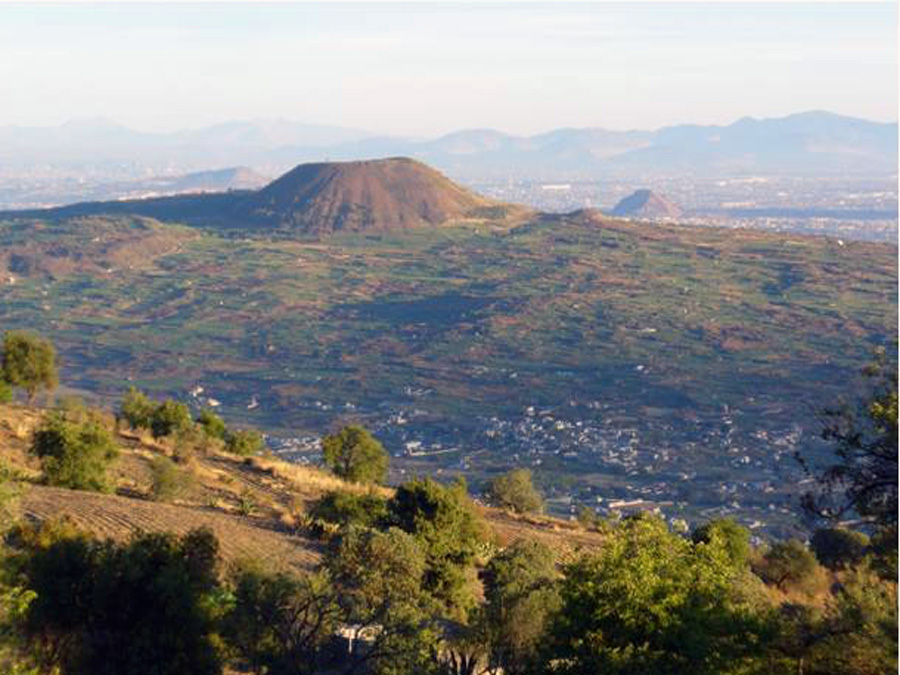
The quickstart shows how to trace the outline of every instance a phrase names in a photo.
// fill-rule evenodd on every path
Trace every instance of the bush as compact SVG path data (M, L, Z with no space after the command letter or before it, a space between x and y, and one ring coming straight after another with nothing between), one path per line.
M111 460L117 456L118 450L109 431L92 416L87 414L73 420L60 411L50 414L34 434L30 452L40 458L45 480L50 485L82 490L107 491L106 469Z
M342 491L333 491L328 493L316 502L311 511L310 515L315 518L342 525L357 525L367 527L374 527L384 520L387 514L387 504L386 500L374 494L357 495Z
M167 399L154 408L150 421L150 430L155 439L173 435L177 432L189 429L193 424L189 409L186 405L170 399Z
M790 540L785 542L778 542L772 545L764 555L756 571L763 580L774 585L783 591L792 586L802 586L814 573L817 567L817 562L815 557L809 549L801 542L797 540Z
M227 435L227 428L222 418L210 410L206 409L200 413L197 419L198 424L207 436L224 441Z
M861 561L866 554L870 540L865 534L838 527L836 528L821 528L815 531L810 543L811 547L816 557L821 564L833 570L841 569L855 565Z
M490 503L499 507L513 510L518 513L531 513L543 511L543 500L533 484L531 470L520 468L511 471L490 481L486 491L486 495Z
M388 457L382 445L365 429L359 426L347 426L338 433L324 437L322 441L324 463L333 473L347 480L364 483L382 482L387 475Z
M152 494L155 500L162 501L168 501L181 495L189 488L192 482L192 477L188 472L180 468L169 458L162 456L153 457L150 467L152 476Z
M118 416L123 419L134 429L150 429L156 405L144 394L132 386L125 395L120 406Z
M225 449L230 453L246 457L259 454L264 447L264 443L262 435L254 429L248 429L246 430L238 430L234 432L229 432L226 438Z

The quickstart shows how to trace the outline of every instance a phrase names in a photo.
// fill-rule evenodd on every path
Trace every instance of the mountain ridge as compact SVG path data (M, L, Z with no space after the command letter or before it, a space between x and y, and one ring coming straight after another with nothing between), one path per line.
M46 162L100 164L112 161L151 164L181 163L185 171L225 165L243 164L272 171L305 162L332 160L357 160L404 155L425 161L455 176L557 176L581 174L608 175L644 173L669 174L683 172L738 174L793 172L811 176L843 173L895 174L897 167L897 123L873 121L822 111L806 111L780 117L766 118L743 117L727 125L676 124L652 130L611 130L598 127L553 129L530 136L519 136L492 129L460 129L431 139L417 140L320 125L306 125L281 121L235 121L203 128L163 134L136 132L115 123L72 124L49 128L0 126L0 143L6 150L5 162L12 167ZM112 138L106 148L96 142L107 127Z

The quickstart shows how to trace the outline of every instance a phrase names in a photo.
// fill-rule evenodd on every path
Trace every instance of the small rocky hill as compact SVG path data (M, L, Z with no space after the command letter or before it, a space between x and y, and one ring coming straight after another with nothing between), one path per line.
M654 219L677 218L682 215L682 210L674 203L649 189L640 189L619 201L612 211L612 216L642 219Z
M437 171L417 161L406 158L390 158L381 160L302 164L244 200L237 208L237 214L253 223L300 231L310 234L325 234L330 232L404 229L426 225L439 225L445 222L488 215L496 204L459 186Z

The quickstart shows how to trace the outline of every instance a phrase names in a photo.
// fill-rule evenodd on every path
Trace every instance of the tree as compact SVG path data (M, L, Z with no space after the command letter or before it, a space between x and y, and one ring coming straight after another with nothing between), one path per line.
M97 673L128 673L132 675L217 675L222 669L212 641L213 624L208 605L216 587L217 541L209 530L195 530L179 538L170 534L141 534L128 543L100 542L83 535L57 539L45 546L32 547L20 555L19 568L25 587L36 594L26 611L20 630L47 667L58 667L64 675L89 675Z
M493 479L488 485L486 493L489 501L493 504L502 508L511 509L518 513L527 513L538 512L543 509L543 500L533 484L531 470L522 468L514 469L503 475Z
M339 610L324 576L296 576L284 573L268 573L251 566L244 566L232 577L234 604L224 621L224 632L227 640L247 662L254 673L273 675L312 675L320 671L325 656L324 647L339 625Z
M834 442L837 462L817 475L819 490L804 495L802 504L807 513L814 517L834 521L852 511L879 527L895 527L897 523L898 503L898 384L896 363L888 359L883 349L876 356L874 363L865 369L864 373L871 383L871 391L867 399L854 408L846 404L827 409L823 415L824 427L822 433L824 439ZM802 465L807 466L802 457L797 456Z
M107 491L106 467L119 453L110 432L98 419L89 413L75 414L58 411L48 415L42 424L34 433L30 451L40 459L46 482L50 485L82 490Z
M743 582L724 548L715 540L709 544L696 545L668 531L663 521L652 516L624 519L606 541L599 553L585 556L566 568L561 586L562 609L556 614L545 660L557 673L659 673L723 673L745 662L760 649L761 621L739 595Z
M798 539L774 543L764 554L761 562L757 567L758 574L767 582L773 584L783 591L790 585L801 584L809 579L817 567L817 562L815 557L809 549Z
M394 527L382 532L352 526L344 530L337 546L332 549L325 561L344 623L352 632L351 639L355 642L366 640L365 648L351 651L349 658L352 672L357 672L366 664L380 673L392 672L399 673L422 672L422 665L429 657L427 644L434 641L430 620L434 602L422 587L426 564L424 554L413 536Z
M748 529L740 525L733 518L721 518L712 520L698 527L692 534L692 539L695 544L703 543L708 544L715 540L723 546L732 562L736 567L745 567L748 562L751 549L750 544L750 533Z
M389 501L386 523L413 535L425 553L426 565L423 586L449 610L466 610L473 601L471 589L467 588L466 574L474 558L477 545L481 538L481 526L462 483L445 487L427 477L402 483Z
M858 564L868 551L869 539L865 534L849 530L845 528L818 528L814 534L810 543L815 556L821 564L833 570L841 569Z
M154 408L150 421L150 429L154 438L158 439L163 437L175 435L177 432L189 429L193 426L193 421L188 407L184 404L170 399L166 399Z
M382 445L366 430L359 426L346 426L337 434L325 436L322 441L323 456L326 466L337 475L350 481L367 483L372 482L382 482L387 474L388 456Z
M20 331L9 331L4 334L2 354L2 380L15 387L20 387L26 391L29 402L33 402L37 392L42 389L51 390L57 386L58 380L56 351L49 341L36 335Z
M490 664L496 671L515 675L526 673L534 662L542 645L552 618L560 605L554 554L546 545L530 540L520 540L492 558L485 571L485 602L484 615L489 645Z
M238 455L248 457L260 453L264 446L264 441L262 436L256 429L245 429L227 433L225 448L228 452Z

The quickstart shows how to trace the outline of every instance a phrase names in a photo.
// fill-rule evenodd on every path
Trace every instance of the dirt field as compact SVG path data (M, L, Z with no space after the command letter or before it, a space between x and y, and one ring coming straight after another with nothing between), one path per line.
M38 486L30 486L22 497L21 512L24 517L40 521L57 517L68 517L78 526L104 538L123 539L139 531L169 531L181 534L198 527L209 527L217 535L225 562L253 558L273 567L312 570L320 560L322 548L318 543L266 527L266 522L260 519L228 515L211 509L185 507L101 494Z

